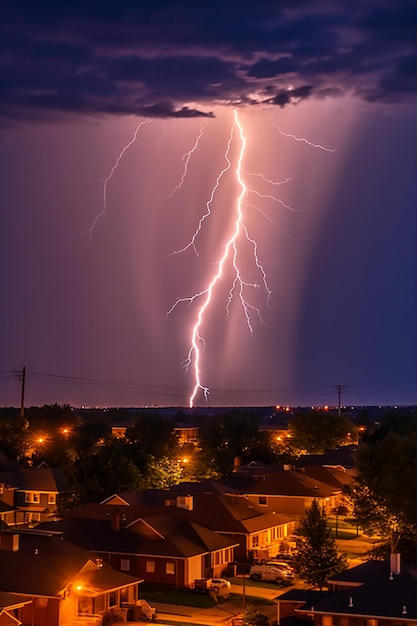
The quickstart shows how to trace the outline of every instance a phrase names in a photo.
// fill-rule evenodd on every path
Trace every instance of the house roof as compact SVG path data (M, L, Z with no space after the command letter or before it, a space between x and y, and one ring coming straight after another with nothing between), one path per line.
M306 465L302 470L305 475L324 484L328 485L337 489L341 489L347 485L351 485L354 481L355 477L352 473L341 468L326 467L318 465Z
M417 578L417 564L402 564L400 574L391 575L388 561L368 561L356 567L347 570L329 579L333 581L351 582L351 586L343 591L320 591L296 589L286 592L277 598L277 602L304 602L304 605L297 610L303 612L314 612L318 614L324 614L373 618L383 618L408 621L417 619L417 596L416 592Z
M96 565L89 552L75 545L69 543L61 537L25 532L19 532L19 549L15 551L1 550L0 591L28 595L58 597L69 584L79 578L82 573L83 579L87 579L97 592L120 587L139 582L139 579L114 570L107 565L100 568Z
M23 605L31 602L31 600L24 596L17 594L9 593L0 591L0 609L7 609L11 610L19 607Z
M184 482L166 489L151 489L140 491L132 491L120 492L105 499L102 503L105 504L110 503L116 499L120 499L127 504L135 506L142 505L162 505L166 501L181 495L192 495L214 493L237 493L237 491L220 482L212 480L205 480L201 482Z
M16 507L10 505L0 500L0 513L6 513L11 512L16 510Z
M417 619L417 596L416 592L417 578L417 564L416 569L406 571L390 577L387 571L385 578L340 592L334 593L329 592L329 596L319 602L315 607L315 612L372 617L379 617L410 620Z
M236 542L230 540L195 522L188 511L171 507L116 507L112 505L88 505L77 510L70 510L63 520L40 524L37 528L61 530L65 538L93 552L99 553L116 552L127 554L165 556L180 558L187 558L235 546ZM120 524L119 531L115 529L115 516L120 516L116 524Z
M204 495L195 495L193 502L193 515L196 520L206 525L217 532L232 533L241 533L246 534L256 532L287 523L293 519L293 518L268 512L263 508L252 504L243 495L227 494L220 495L214 494L206 494Z
M59 469L42 466L41 467L28 469L20 469L10 472L0 474L0 482L5 482L15 487L20 490L33 491L56 492L56 493L68 491L68 484L63 474Z
M302 498L309 497L313 498L328 497L340 492L341 489L325 484L298 471L288 470L282 470L275 473L256 477L233 474L224 479L225 483L238 489L241 493L271 496L297 497Z
M191 511L175 506L126 504L126 500L137 501L136 497L123 497L121 501L118 495L111 499L115 504L89 504L65 512L65 522L51 522L40 524L42 528L62 528L67 539L93 551L101 552L118 551L125 553L167 555L189 557L195 554L231 547L238 544L225 538L224 535L248 535L292 522L294 517L273 513L249 502L245 496L238 494L196 493L191 498ZM170 501L171 490L153 490L146 493L154 501ZM111 521L117 515L121 519L123 532L115 536L111 526ZM66 520L77 518L77 523L72 523ZM160 534L165 540L157 540ZM195 524L192 531L190 524Z

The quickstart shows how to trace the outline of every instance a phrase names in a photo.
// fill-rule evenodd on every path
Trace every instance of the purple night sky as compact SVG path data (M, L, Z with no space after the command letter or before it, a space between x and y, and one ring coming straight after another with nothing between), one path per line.
M190 350L192 329L205 296L191 297L208 289L241 209L240 234L216 284L199 329L200 381L210 389L207 403L198 388L194 406L336 404L336 385L344 385L343 402L350 404L417 404L417 6L412 0L360 0L354 1L260 0L256 3L116 0L59 2L28 0L7 0L2 3L0 77L1 220L0 225L1 285L0 406L20 405L20 383L14 372L27 368L26 404L69 403L75 406L187 406L194 386L194 350L188 372L182 366ZM188 245L199 227L194 246ZM240 273L233 269L233 253Z

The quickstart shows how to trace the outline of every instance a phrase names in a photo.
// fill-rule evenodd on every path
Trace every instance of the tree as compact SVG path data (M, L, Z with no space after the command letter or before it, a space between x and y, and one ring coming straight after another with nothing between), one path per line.
M111 495L118 492L139 489L143 477L131 459L125 454L126 444L120 440L114 438L106 444L98 447L94 450L81 454L74 462L68 476L72 488L76 495L76 503L81 504L92 502L99 502Z
M184 473L182 468L178 462L168 457L164 457L157 459L153 457L149 457L143 471L143 476L140 483L140 489L164 489L178 484L182 482Z
M289 430L292 436L292 447L304 450L308 453L314 454L323 453L327 450L351 443L356 440L356 428L346 415L339 415L333 412L321 410L321 411L296 412L289 423Z
M378 429L364 438L356 454L355 462L358 473L357 482L349 491L354 508L354 517L358 524L367 534L380 536L386 545L386 552L399 550L404 555L414 559L417 555L416 531L417 527L417 424L414 414L396 413L384 416Z
M320 591L329 577L338 573L347 568L347 557L338 550L335 540L331 536L331 531L328 525L325 511L321 509L316 498L302 519L296 531L296 545L297 549L296 560L296 566L300 577L308 583L319 587Z
M28 432L28 423L25 417L21 417L18 413L12 411L1 412L0 417L0 451L7 459L20 461L26 457L28 453L30 445L30 436Z
M154 411L143 413L139 412L134 416L132 426L126 429L125 438L132 446L132 450L139 465L144 462L148 457L152 456L156 458L165 457L177 457L178 443L178 439L174 431L174 427L172 421L159 413Z
M199 444L202 449L213 456L220 472L224 474L231 471L235 457L239 457L243 463L252 459L254 454L256 459L257 449L263 446L265 439L259 432L257 415L252 410L234 409L220 414L201 417L199 421Z
M243 626L271 626L271 621L268 616L267 616L260 611L251 606L246 608L242 615L242 620Z

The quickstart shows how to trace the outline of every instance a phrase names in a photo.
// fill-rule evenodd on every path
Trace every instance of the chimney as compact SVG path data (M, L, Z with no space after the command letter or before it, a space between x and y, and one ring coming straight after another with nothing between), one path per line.
M401 570L400 561L400 553L391 553L390 556L390 571L394 574L399 574Z

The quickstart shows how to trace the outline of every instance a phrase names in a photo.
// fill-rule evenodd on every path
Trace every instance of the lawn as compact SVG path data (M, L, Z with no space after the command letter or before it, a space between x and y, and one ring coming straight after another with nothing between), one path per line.
M210 608L218 604L219 600L225 600L222 598L218 599L210 594L204 594L194 593L186 589L180 589L144 583L140 587L141 596L151 604L158 603L180 605L201 608Z
M179 605L204 609L213 607L219 604L230 601L236 603L242 602L242 594L236 593L230 593L227 595L204 594L194 593L186 589L178 589L169 587L152 585L143 583L140 588L142 598L146 599L151 605L155 603ZM249 601L252 605L261 604L272 604L274 603L255 595L251 596L246 589L246 601ZM254 582L246 578L247 587L255 586ZM242 578L230 579L237 584L242 584ZM261 586L270 586L276 589L276 585L266 583Z
M345 540L353 539L357 539L359 535L358 530L356 524L349 521L349 518L344 518L340 516L328 516L327 520L332 532L332 537Z

